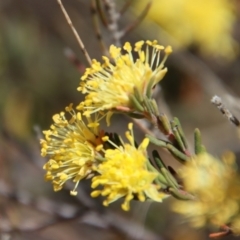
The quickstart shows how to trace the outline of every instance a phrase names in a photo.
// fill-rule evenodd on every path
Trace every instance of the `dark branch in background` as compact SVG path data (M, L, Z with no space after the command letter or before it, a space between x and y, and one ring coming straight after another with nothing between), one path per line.
M119 12L121 16L125 13L130 6L133 0L127 0L120 11Z
M214 96L211 100L211 101L221 112L226 118L236 126L239 127L240 125L240 123L238 119L231 113L229 109L226 108L222 102L222 99L220 97L216 96Z
M103 26L108 27L109 23L109 22L106 15L105 14L103 9L102 2L101 0L94 0L96 4L96 8L99 15L99 17L103 25Z
M75 53L71 50L73 49L71 49L67 47L67 48L64 49L64 54L67 58L76 68L80 74L83 74L85 70L86 67L83 65L77 57Z
M220 230L223 230L220 232L209 234L209 237L213 239L224 237L225 237L232 234L232 231L230 227L226 225L222 225L224 226L221 226Z
M121 39L128 34L134 30L143 20L147 14L149 10L151 5L151 1L148 2L146 6L140 14L133 23L131 23L123 29L120 29L119 24L120 19L121 21L121 16L127 11L131 4L132 0L128 0L124 5L121 10L117 11L115 2L112 0L91 0L91 10L95 31L97 39L99 42L104 54L108 55L106 50L107 48L105 42L104 44L103 36L101 32L101 27L99 23L110 32L111 36L112 36L113 44L119 47L121 46Z
M143 20L146 16L151 6L152 2L153 1L149 1L146 6L134 22L128 25L122 32L122 36L125 36L136 28Z
M94 28L97 40L99 41L101 48L102 52L106 55L108 55L108 51L105 43L104 42L103 38L99 24L98 19L98 14L100 18L101 19L104 26L108 26L108 23L105 17L104 13L102 9L103 8L98 5L100 5L100 1L98 0L91 0L91 12L93 20Z

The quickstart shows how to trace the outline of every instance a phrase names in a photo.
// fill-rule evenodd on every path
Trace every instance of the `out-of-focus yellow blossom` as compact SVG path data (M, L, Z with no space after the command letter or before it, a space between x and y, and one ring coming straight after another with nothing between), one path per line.
M127 42L124 46L125 54L121 53L122 49L111 45L109 50L111 58L103 57L103 63L93 60L92 66L86 69L85 73L81 78L80 86L78 90L87 95L84 102L81 102L77 108L84 111L84 115L89 115L95 112L107 110L123 109L127 111L134 111L130 96L134 93L134 89L138 89L141 94L145 95L148 85L150 81L156 84L163 78L168 69L163 67L168 55L173 51L170 46L165 48L157 43L157 41L149 42L151 41L140 41L135 44L134 50L137 54L139 56L135 59L132 52L132 46ZM163 49L165 52L165 56L161 62L160 58L160 53ZM141 50L143 46L145 46L145 50Z
M196 198L192 201L178 201L173 204L173 210L184 215L189 219L193 226L197 227L201 227L208 223L215 226L222 226L220 225L231 223L239 213L240 199L240 182L236 172L234 157L233 153L226 154L223 158L223 162L206 153L196 156L179 170L179 174L183 181L184 185L186 191L192 193ZM235 225L240 229L240 225L236 223Z
M232 232L236 235L240 235L240 214L238 214L238 216L234 218L234 219L231 223L231 227L230 225Z
M230 0L159 0L155 0L152 5L149 11L148 16L157 23L175 40L176 47L184 47L193 44L198 45L201 51L206 54L213 54L217 56L221 55L228 58L234 56L235 54L237 44L233 39L231 35L236 18L233 11L234 7L234 1ZM143 7L147 0L136 1ZM169 41L168 37L166 40Z
M97 170L100 175L96 176L92 179L92 188L96 188L97 186L102 185L103 189L93 191L91 195L92 197L96 197L100 195L108 197L103 203L106 206L120 198L125 197L124 203L122 205L122 210L128 211L130 207L129 204L134 197L141 201L145 201L146 198L161 202L163 198L167 196L167 195L158 191L159 187L152 183L157 176L157 173L151 172L147 169L147 163L148 161L146 149L148 145L149 141L146 137L137 149L135 146L134 137L132 129L132 123L129 126L130 131L125 132L130 143L122 143L122 146L116 146L116 149L109 149L105 151L105 161L98 166Z
M67 120L64 112L62 112L53 116L54 123L49 130L43 132L45 136L45 140L41 139L41 155L50 157L49 158L48 162L43 166L46 171L45 180L53 182L54 191L58 191L62 189L63 185L67 180L72 179L75 184L75 186L71 194L76 196L77 192L76 189L81 179L89 176L96 161L97 150L97 146L101 144L101 138L103 133L99 132L99 124L97 120L95 121L88 117L84 123L84 121L80 112L76 113L72 108L72 104L65 110L71 114L71 119Z

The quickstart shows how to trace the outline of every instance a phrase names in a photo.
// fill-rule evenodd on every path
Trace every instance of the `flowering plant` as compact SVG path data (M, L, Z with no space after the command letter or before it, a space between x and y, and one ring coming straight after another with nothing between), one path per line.
M223 228L222 235L230 233L240 235L240 214L239 175L237 171L234 155L230 153L224 155L221 161L208 153L202 143L199 129L194 130L194 152L190 151L180 122L177 117L170 121L166 115L162 113L153 97L154 88L163 78L167 71L165 63L172 50L170 46L164 47L156 41L140 41L135 43L134 47L127 41L122 48L111 45L109 49L109 57L103 56L103 63L88 58L91 67L86 69L82 76L78 91L85 95L85 99L74 109L71 103L65 110L69 116L62 112L53 116L54 123L49 130L43 132L45 136L41 141L41 155L49 158L44 167L46 171L45 179L52 182L54 191L60 191L68 180L74 182L74 186L70 193L75 197L78 193L78 184L85 179L91 179L92 197L96 197L100 195L104 198L103 205L107 206L117 200L123 198L122 209L126 211L130 210L130 202L134 199L142 202L147 200L160 202L171 196L176 199L173 205L173 210L186 216L193 226L199 227L209 224ZM127 115L134 122L138 119L143 119L150 122L165 136L162 140L148 133L139 145L135 139L133 129L133 124L129 123L125 136L129 142L124 141L121 136L115 133L108 133L105 129L101 129L100 121L106 120L108 125L113 124L110 117L115 113ZM160 148L168 151L175 159L181 163L181 167L176 171L162 160L158 152ZM147 148L150 142L155 148L150 156ZM238 121L232 114L230 120L237 125ZM163 51L165 56L160 56Z

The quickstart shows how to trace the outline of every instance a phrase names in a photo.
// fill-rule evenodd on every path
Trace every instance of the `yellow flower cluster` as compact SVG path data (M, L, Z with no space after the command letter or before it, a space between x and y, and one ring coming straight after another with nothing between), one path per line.
M84 121L80 112L75 113L71 105L65 109L71 114L71 119L67 120L64 112L54 115L53 118L54 123L49 130L43 132L45 136L45 140L41 140L41 154L43 157L47 156L51 159L43 166L46 171L45 180L52 181L55 192L61 190L64 184L67 180L72 179L75 184L74 190L70 192L73 196L77 194L76 189L80 180L89 176L92 172L93 167L96 162L96 157L99 153L97 148L101 143L101 135L104 134L99 131L99 124L97 120L93 121L90 117L86 118L87 125Z
M125 200L121 207L127 212L129 209L129 202L135 197L141 201L145 201L146 197L155 201L162 201L163 198L167 196L166 194L157 192L159 187L152 183L157 176L157 172L150 172L147 168L147 153L146 151L149 141L146 137L137 149L135 146L132 130L132 124L130 124L129 129L131 132L126 133L128 139L130 143L123 143L122 146L118 146L114 149L109 149L105 151L105 161L98 166L97 170L100 175L96 176L92 179L92 188L95 188L100 185L104 187L100 190L96 190L92 192L91 196L96 197L100 195L109 197L103 203L106 207L112 202L120 198L125 197Z
M71 114L71 119L67 120L64 112L53 116L54 123L49 131L44 131L45 139L41 140L42 152L42 156L47 156L51 159L43 166L46 171L45 180L52 181L55 192L61 190L66 181L71 179L75 184L75 188L71 191L71 195L76 195L79 182L84 178L92 178L92 189L100 185L103 186L103 189L94 190L91 195L95 197L99 195L108 196L104 203L105 206L114 201L125 196L125 200L121 207L125 210L129 210L129 203L134 197L142 202L147 198L156 201L160 201L168 195L159 192L160 187L154 184L154 179L158 176L157 172L152 172L147 168L148 160L146 148L147 148L149 141L146 137L137 149L135 146L135 142L131 123L129 126L130 132L125 133L130 143L126 145L121 139L121 146L117 145L104 135L104 131L99 131L99 125L98 121L93 121L89 116L84 123L81 113L75 113L71 106L65 109ZM109 142L114 149L104 149L104 142Z
M121 53L122 48L118 48L112 45L109 50L111 59L104 56L102 64L94 59L91 68L87 68L85 73L82 77L78 90L87 95L84 102L81 102L77 108L84 111L84 115L89 115L95 112L107 110L120 110L131 111L135 110L131 102L130 95L133 94L135 89L143 95L145 95L147 90L148 84L150 81L156 84L163 78L167 71L167 69L163 67L168 55L172 52L170 45L165 48L157 43L157 41L140 41L135 44L134 51L137 53L138 57L135 61L132 51L132 46L127 42L124 46L125 54ZM165 56L161 62L160 60L160 53L163 49L165 52ZM142 50L144 44L146 49Z
M175 41L180 48L194 44L199 46L203 53L221 55L227 57L231 57L235 55L235 48L237 45L231 36L234 23L236 20L234 13L234 1L230 0L194 0L196 1L188 0L155 0L152 7L150 9L148 15L152 20L159 24L161 28L165 30ZM141 8L148 1L137 1ZM168 41L172 39L169 38Z
M93 197L100 195L108 197L104 202L104 206L124 196L125 200L121 207L125 210L129 210L129 203L131 199L135 198L141 201L149 198L155 201L161 201L166 195L159 191L160 186L157 186L154 181L158 174L153 167L149 170L149 162L146 149L148 145L149 140L145 139L140 146L136 148L131 124L129 130L126 134L130 143L126 144L119 138L120 143L116 143L107 137L104 132L99 130L99 121L112 111L121 108L130 111L134 111L131 101L130 96L137 89L138 93L143 95L163 78L167 70L164 66L167 57L171 52L171 47L164 48L155 41L140 41L135 44L134 50L139 57L134 61L132 50L132 46L127 42L124 46L125 54L120 53L122 49L114 46L110 46L110 51L111 59L103 57L104 62L102 65L95 60L82 77L82 81L78 90L87 94L84 102L80 103L77 108L80 112L75 112L71 105L65 109L70 116L69 120L65 116L65 111L53 116L54 124L50 126L50 130L44 131L45 139L41 140L42 156L49 158L48 162L43 166L46 171L45 179L52 182L55 191L61 190L66 181L71 180L76 184L71 192L72 195L76 195L79 182L85 178L92 178L92 187L97 189L92 192ZM162 61L160 61L160 54L161 50L165 50L165 55ZM91 116L95 115L95 121ZM142 50L144 44L146 49ZM108 146L112 146L110 150ZM106 110L106 113L101 113Z
M195 157L184 166L179 172L179 174L183 181L185 190L193 194L196 198L192 201L176 201L173 206L174 211L185 215L195 227L201 227L208 223L209 223L215 226L220 226L227 223L231 223L233 227L232 231L236 234L240 234L240 184L240 180L237 176L235 165L234 156L232 153L225 154L222 161L221 161L206 153L204 153Z

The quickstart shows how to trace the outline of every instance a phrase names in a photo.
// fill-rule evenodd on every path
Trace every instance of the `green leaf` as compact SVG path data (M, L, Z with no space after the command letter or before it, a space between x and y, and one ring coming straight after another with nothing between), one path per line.
M206 147L205 149L204 145L202 145L201 133L199 129L197 127L194 132L194 137L195 153L196 155L206 152Z
M140 112L144 112L144 109L141 102L139 102L137 98L136 99L135 95L131 94L130 96L129 94L129 97L131 101L132 104L136 110Z

